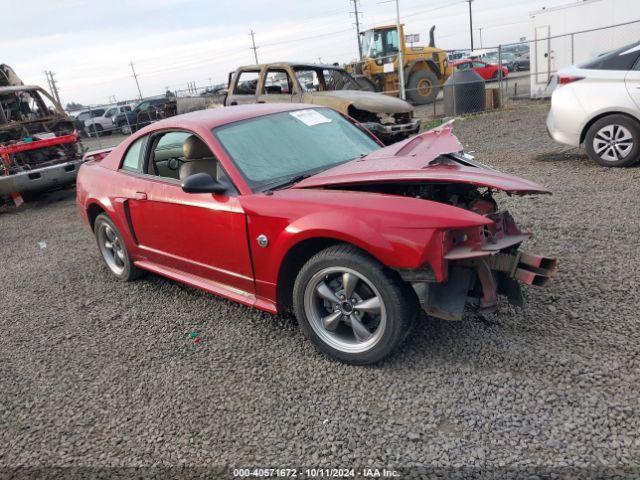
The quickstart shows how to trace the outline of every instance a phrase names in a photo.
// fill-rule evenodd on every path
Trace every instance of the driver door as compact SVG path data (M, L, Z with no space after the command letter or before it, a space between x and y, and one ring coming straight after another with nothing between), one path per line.
M194 134L188 131L165 131L149 135L139 169L135 172L126 172L135 177L128 184L129 188L127 204L132 230L140 250L147 260L160 266L210 282L250 293L254 293L254 284L246 233L246 219L233 186L224 194L197 194L184 192L180 185L180 166L193 159L185 158L182 149L183 142ZM212 156L197 161L209 161L219 166L217 159ZM219 168L220 176L227 175Z

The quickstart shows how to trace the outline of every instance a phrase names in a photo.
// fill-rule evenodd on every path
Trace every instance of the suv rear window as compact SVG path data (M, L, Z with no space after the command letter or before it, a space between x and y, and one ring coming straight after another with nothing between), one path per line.
M632 70L640 54L640 43L635 43L602 55L595 59L578 66L583 69L604 70L616 70L625 71Z

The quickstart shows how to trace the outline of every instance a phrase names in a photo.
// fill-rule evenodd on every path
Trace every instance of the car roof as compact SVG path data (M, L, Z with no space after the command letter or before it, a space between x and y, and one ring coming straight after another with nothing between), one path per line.
M310 63L300 62L290 62L284 61L282 62L273 62L257 65L245 65L238 68L241 69L251 69L258 70L264 67L289 66L293 68L297 68L322 69L338 69L345 70L342 66L337 65L323 64Z
M309 108L327 108L321 106L308 104L292 103L252 104L201 110L171 117L153 123L153 130L178 127L189 128L203 128L210 129L239 121L251 119L270 114L297 110Z

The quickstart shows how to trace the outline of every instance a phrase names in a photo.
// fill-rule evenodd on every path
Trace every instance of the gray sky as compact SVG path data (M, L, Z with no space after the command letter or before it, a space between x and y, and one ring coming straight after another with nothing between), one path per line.
M226 82L228 72L240 65L253 63L249 31L255 30L260 62L286 60L331 63L349 61L357 57L355 28L351 2L347 0L298 1L276 0L0 0L3 10L13 12L15 21L3 22L1 63L8 63L25 82L47 86L43 70L53 70L56 74L63 103L71 101L96 104L108 102L112 94L118 99L135 98L138 94L128 61L134 61L143 95L161 94L167 86L173 90L187 88L187 82L195 81L197 86ZM408 33L420 33L422 44L428 42L428 29L436 24L436 45L446 49L469 48L468 2L461 0L400 0L401 16ZM475 45L480 43L478 27L482 27L483 46L519 41L521 37L529 37L529 12L542 8L571 3L577 0L473 0ZM360 0L363 28L395 20L395 3L377 0Z

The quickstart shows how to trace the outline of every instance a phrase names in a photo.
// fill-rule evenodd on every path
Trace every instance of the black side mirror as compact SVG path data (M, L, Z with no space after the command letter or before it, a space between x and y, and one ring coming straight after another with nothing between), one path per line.
M183 190L188 193L204 193L221 194L227 192L227 187L223 184L217 181L208 173L201 172L189 176L182 181L181 186Z

